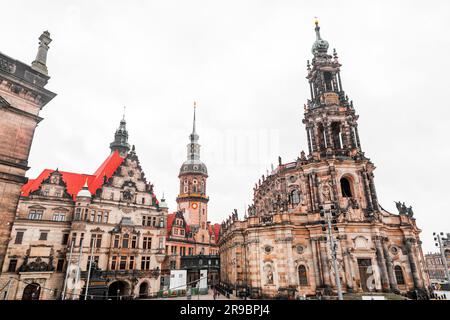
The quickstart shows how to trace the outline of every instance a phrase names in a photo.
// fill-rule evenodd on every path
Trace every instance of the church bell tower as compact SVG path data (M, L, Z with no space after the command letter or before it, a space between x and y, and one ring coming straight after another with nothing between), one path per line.
M200 144L198 143L199 137L196 131L196 104L194 101L194 110L193 127L192 132L189 137L191 142L187 145L187 159L182 165L179 173L180 187L179 194L177 198L178 210L184 211L184 217L193 230L207 230L207 206L209 199L206 193L206 184L208 176L207 167L200 159Z

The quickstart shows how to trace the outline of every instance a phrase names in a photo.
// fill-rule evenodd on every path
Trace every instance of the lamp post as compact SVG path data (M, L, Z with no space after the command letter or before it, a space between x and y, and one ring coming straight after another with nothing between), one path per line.
M330 246L333 265L335 276L335 281L337 289L338 297L339 300L343 300L343 296L341 284L337 262L336 244L333 236L332 231L333 224L337 223L335 219L336 213L334 205L328 205L320 206L320 217L327 219L321 221L323 226L323 231L328 231L328 236L330 240ZM337 230L337 226L334 226L334 229Z
M450 241L450 239L448 238L442 238L442 237L444 234L442 232L438 233L434 232L433 234L436 246L439 247L442 259L444 266L447 282L450 286L450 276L448 264L447 259L445 255L444 246L442 242L442 240L446 241Z

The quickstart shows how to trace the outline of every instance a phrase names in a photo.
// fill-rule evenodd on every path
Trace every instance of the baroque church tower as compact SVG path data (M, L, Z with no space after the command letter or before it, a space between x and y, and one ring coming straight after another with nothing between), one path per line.
M199 237L198 241L201 242L201 236L208 238L208 220L207 216L208 212L208 204L209 198L206 194L206 184L208 176L207 167L200 159L200 151L199 136L196 131L196 105L194 102L194 110L193 127L192 132L189 137L191 142L187 145L187 159L182 165L179 172L180 186L179 194L177 198L178 210L184 211L187 222L195 232L198 230L197 236Z
M424 267L424 259L419 235L421 231L417 226L412 209L398 203L399 214L388 213L379 203L374 182L374 165L362 150L358 130L358 116L342 85L339 60L335 50L329 55L329 43L321 37L319 23L315 21L316 39L312 48L313 60L307 63L310 97L305 105L303 123L306 127L308 155L302 152L294 162L283 163L279 157L279 166L255 184L253 204L248 209L248 215L240 221L236 213L223 222L219 242L220 247L221 281L233 287L243 282L254 297L273 297L297 293L309 295L321 294L336 295L340 286L344 293L381 292L401 293L411 297L426 296L426 290L429 282Z
M319 204L335 202L337 208L348 206L348 202L358 199L363 207L365 215L370 216L379 211L378 202L373 177L374 166L362 151L359 137L357 120L359 116L355 114L353 103L348 97L343 89L340 72L341 65L338 60L337 50L333 50L333 55L328 54L329 43L321 37L318 20L315 24L316 40L313 45L312 50L313 56L312 63L307 62L308 78L311 97L306 103L303 122L306 127L309 155L307 159L311 162L326 164L329 168L329 186L325 187L321 195L315 194L316 200L311 197L310 206L312 211L319 211ZM336 165L347 171L348 175L343 175L339 181L336 180ZM317 181L316 172L309 176L314 185ZM356 182L361 180L361 184Z

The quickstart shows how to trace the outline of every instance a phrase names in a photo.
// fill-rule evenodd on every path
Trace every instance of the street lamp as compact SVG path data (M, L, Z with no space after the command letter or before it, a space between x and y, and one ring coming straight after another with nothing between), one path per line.
M337 245L335 242L334 237L332 233L332 228L334 224L334 229L336 232L338 229L335 225L337 223L336 216L336 212L335 208L333 204L330 205L320 206L320 216L326 220L322 220L322 231L328 231L328 236L330 240L330 247L332 254L333 267L335 274L335 280L337 288L338 296L338 300L343 300L343 296L339 274L337 263L337 256L336 249Z
M447 259L445 255L444 246L441 240L448 241L450 240L449 238L442 238L443 234L444 236L443 232L438 233L434 232L433 233L435 244L438 248L439 247L442 259L444 265L445 273L447 279L447 283L450 284L450 277Z

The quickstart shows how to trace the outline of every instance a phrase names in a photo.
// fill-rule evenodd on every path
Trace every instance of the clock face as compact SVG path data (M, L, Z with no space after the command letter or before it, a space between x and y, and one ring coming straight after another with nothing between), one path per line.
M191 205L193 209L197 209L198 208L198 204L196 203L194 203Z

